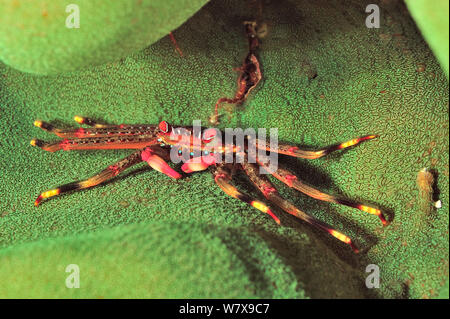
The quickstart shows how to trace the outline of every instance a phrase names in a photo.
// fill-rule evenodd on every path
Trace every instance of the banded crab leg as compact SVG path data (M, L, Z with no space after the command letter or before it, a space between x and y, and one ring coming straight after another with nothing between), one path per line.
M300 149L299 147L288 144L279 144L277 149L271 149L269 145L264 141L260 144L258 140L255 141L255 144L258 149L263 149L269 151L277 152L277 153L305 159L316 159L322 157L335 151L341 150L347 148L357 145L365 141L373 139L379 136L377 135L369 135L357 138L341 143L333 145L317 150L308 150Z
M173 178L181 178L181 175L172 169L164 160L170 158L167 151L157 146L151 146L137 151L128 156L116 163L109 166L97 174L84 180L62 185L54 189L41 193L35 202L35 206L38 206L43 199L62 194L67 192L79 190L92 187L100 184L116 176L128 168L143 161L147 162L152 168L164 174Z
M334 229L327 224L307 214L300 210L293 204L280 196L278 192L271 182L265 177L258 174L258 167L253 164L248 163L245 159L241 165L252 183L260 190L267 199L288 213L306 222L314 227L326 232L341 241L349 245L355 253L358 253L359 251L348 236Z
M123 136L101 137L95 137L71 139L65 139L53 142L47 142L37 139L31 140L30 144L41 148L47 151L54 152L60 150L68 151L69 150L82 150L105 149L141 149L145 147L157 144L157 138L150 135L137 135L133 136Z
M370 206L365 205L361 203L347 199L341 198L328 194L324 193L317 189L303 182L295 175L291 171L282 168L278 168L275 172L272 173L273 176L288 186L297 190L315 199L323 201L335 203L358 209L365 212L378 216L384 226L389 224L381 210ZM267 165L262 163L258 162L259 165L263 167L268 169Z
M129 125L131 124L110 125L98 124L90 119L76 116L75 119L80 118L83 120L77 120L92 126L92 128L66 128L68 129L57 128L51 124L40 120L35 120L34 125L44 130L54 134L62 138L76 138L99 137L125 136L142 135L149 135L158 133L157 127L153 125L139 124Z
M228 195L232 197L240 200L261 211L267 214L273 218L277 224L280 224L280 220L270 209L267 205L260 201L251 197L235 188L230 182L232 178L232 176L228 169L226 169L224 164L210 166L216 184Z
M48 198L68 192L73 191L79 190L92 187L102 183L116 176L123 171L128 168L142 161L141 154L143 150L140 150L135 152L114 164L109 166L97 174L87 179L83 180L62 185L54 189L49 190L44 192L39 195L35 202L35 206L38 206L40 202L44 199Z

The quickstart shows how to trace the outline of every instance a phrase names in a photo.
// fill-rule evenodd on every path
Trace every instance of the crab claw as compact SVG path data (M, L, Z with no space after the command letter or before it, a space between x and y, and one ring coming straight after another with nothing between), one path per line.
M183 164L181 168L183 172L188 173L190 173L198 171L202 171L206 169L210 166L215 164L216 162L214 157L212 156L203 156L199 157L195 157L190 159Z
M156 155L154 151L153 152L150 148L146 148L141 154L141 156L142 160L148 163L150 167L172 178L177 179L181 178L182 176L168 165L160 156Z

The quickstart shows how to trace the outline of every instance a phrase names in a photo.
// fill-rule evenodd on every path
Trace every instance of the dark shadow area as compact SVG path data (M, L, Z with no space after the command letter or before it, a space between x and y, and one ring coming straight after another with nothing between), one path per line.
M439 176L438 171L434 169L430 169L429 171L433 176L434 182L432 186L433 194L432 193L432 198L433 202L436 202L440 197L440 190L438 186L438 182Z
M364 280L359 277L356 270L353 270L348 266L338 260L331 250L323 247L310 247L314 243L306 244L300 244L290 241L288 238L266 230L262 228L253 227L250 231L253 232L265 241L269 248L274 250L284 263L289 266L292 270L298 281L299 285L296 289L304 289L308 297L315 298L348 298L377 297L370 294L364 284ZM270 291L277 288L272 278L268 277L265 267L258 262L254 248L246 242L249 239L243 231L239 229L228 229L224 232L223 230L217 229L218 235L229 249L238 256L247 269L256 291ZM312 234L307 229L305 233ZM330 265L333 265L333 269L330 269Z

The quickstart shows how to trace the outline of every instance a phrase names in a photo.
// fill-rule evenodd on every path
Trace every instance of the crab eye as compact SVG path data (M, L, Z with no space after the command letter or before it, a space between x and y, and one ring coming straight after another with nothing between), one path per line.
M168 133L171 128L171 125L165 121L161 121L159 124L159 129L164 133Z
M212 128L205 130L203 133L202 141L205 143L209 143L210 142L215 138L217 133L216 130L217 129Z

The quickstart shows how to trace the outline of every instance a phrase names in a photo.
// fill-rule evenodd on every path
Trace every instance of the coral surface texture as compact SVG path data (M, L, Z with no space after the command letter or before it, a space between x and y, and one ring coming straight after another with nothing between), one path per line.
M115 5L99 10L103 15L85 13L104 1L71 1L80 3L81 29L58 30L56 19L62 23L68 14L53 1L34 1L43 5L34 12L23 0L0 1L0 297L107 298L448 298L449 252L449 128L448 41L446 58L430 37L414 19L412 5L399 0L365 1L292 0L252 1L178 1L179 14L169 7L172 1L112 1ZM190 174L176 181L141 163L103 185L45 200L36 208L33 203L39 193L62 184L86 178L131 153L127 150L46 152L29 144L32 137L50 141L57 137L32 125L37 118L61 127L77 126L72 117L78 114L111 123L158 123L163 119L175 125L192 125L192 120L200 120L205 127L219 97L235 95L237 75L232 69L241 65L248 49L243 22L253 19L265 27L258 52L263 78L241 106L224 105L220 128L277 128L280 141L303 147L319 148L368 134L379 134L378 138L316 160L279 157L279 165L294 171L301 179L324 191L379 206L392 222L384 228L377 217L342 205L318 201L293 190L271 178L282 194L304 211L350 236L362 251L356 255L347 245L282 211L274 210L281 219L281 227L265 214L224 194L207 171ZM443 202L439 210L426 205L416 175L425 167L434 174L433 199ZM81 289L66 289L67 265L79 265ZM376 3L380 9L380 28L367 28L367 4ZM367 267L372 264L379 267L380 288L366 287ZM264 200L239 171L234 182L243 191ZM164 5L160 19L150 3ZM95 32L82 25L108 24ZM47 55L56 42L60 45L52 58ZM18 24L7 31L3 22ZM182 54L175 49L170 30ZM26 16L22 22L11 13ZM79 39L75 32L86 32Z

